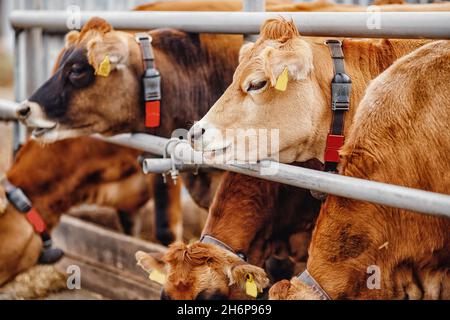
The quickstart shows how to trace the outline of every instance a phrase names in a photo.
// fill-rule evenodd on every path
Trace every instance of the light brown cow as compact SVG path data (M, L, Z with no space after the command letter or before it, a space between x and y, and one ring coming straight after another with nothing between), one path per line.
M450 299L450 219L418 214L413 212L336 197L330 195L321 211L310 248L308 270L332 298L385 299ZM400 59L373 81L368 88L355 116L346 142L341 152L342 158L341 174L349 176L385 182L450 194L450 137L447 130L450 119L450 41L442 41L429 44ZM273 285L270 292L272 299L307 299L316 297L309 287L296 278ZM379 268L379 287L369 289L366 283L371 272L366 274L368 267L374 265Z
M162 299L210 299L225 298L236 299L249 298L242 289L246 273L252 274L260 291L268 285L267 277L262 268L266 270L273 280L290 278L291 274L300 271L307 257L307 248L314 223L321 203L313 198L308 191L233 173L226 173L213 201L205 226L202 232L203 236L212 236L230 248L228 250L216 243L196 243L188 245L178 244L171 246L165 255L138 253L136 258L143 269L150 273L155 270L168 275L162 295ZM299 268L295 269L294 263L299 263ZM246 262L240 257L247 257Z

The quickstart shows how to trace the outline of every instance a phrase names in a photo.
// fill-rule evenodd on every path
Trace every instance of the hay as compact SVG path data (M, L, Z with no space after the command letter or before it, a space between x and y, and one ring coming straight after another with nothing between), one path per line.
M13 300L36 299L41 299L45 298L50 294L62 291L62 290L67 289L65 275L57 271L54 266L49 266L39 265L33 267L26 271L16 276L14 280L8 283L0 289L0 300L4 300L6 299Z

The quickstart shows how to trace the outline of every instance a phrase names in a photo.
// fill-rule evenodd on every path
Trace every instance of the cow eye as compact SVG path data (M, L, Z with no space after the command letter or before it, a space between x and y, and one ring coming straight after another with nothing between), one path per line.
M266 87L268 81L264 80L263 81L253 82L250 83L247 89L247 92L256 91L261 90Z
M86 66L84 64L76 63L72 65L71 72L72 75L76 76L81 74L87 70Z

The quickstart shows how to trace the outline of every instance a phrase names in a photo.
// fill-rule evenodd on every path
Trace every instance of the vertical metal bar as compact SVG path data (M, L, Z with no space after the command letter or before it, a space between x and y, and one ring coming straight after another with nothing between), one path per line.
M243 11L250 12L265 12L265 0L243 0ZM244 41L247 42L254 42L258 38L258 34L248 34L244 36Z
M16 101L19 102L27 98L38 86L41 83L43 74L42 69L43 65L42 38L42 30L38 29L33 29L20 32L16 30L15 43L15 93ZM21 145L25 143L27 139L27 131L26 127L15 121L14 126L13 142L14 154L17 152ZM40 9L42 4L40 0L27 0L19 3L20 9L33 10Z
M24 79L21 61L22 57L23 44L22 33L16 30L14 41L15 45L14 46L15 54L14 83L15 97L17 102L21 101L23 98L25 90L24 89ZM12 149L13 155L17 152L22 144L25 140L26 134L26 129L23 125L16 121L15 121L13 125L13 151Z

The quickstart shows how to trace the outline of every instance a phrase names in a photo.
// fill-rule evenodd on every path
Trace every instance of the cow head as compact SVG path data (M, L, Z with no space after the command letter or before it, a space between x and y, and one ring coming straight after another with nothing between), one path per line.
M23 102L18 110L18 116L28 127L35 128L34 135L42 140L47 142L94 133L112 134L129 124L140 123L138 119L140 114L140 80L143 70L140 48L132 35L124 32L115 31L107 22L99 18L92 18L83 28L81 32L73 31L67 34L65 48L60 55L56 68L52 77L35 92L28 100Z
M269 281L263 269L246 263L232 253L211 244L199 243L188 245L181 243L176 243L170 246L166 254L137 252L136 257L139 265L150 274L155 271L166 276L161 295L162 299L186 300L225 299L249 299L245 292L246 283L248 278L252 279L260 292L268 285Z
M235 72L233 82L205 116L191 128L190 137L195 149L201 150L208 156L212 158L225 154L225 160L233 159L246 161L249 153L260 155L259 150L252 150L260 144L242 144L242 150L237 142L241 135L251 130L262 138L271 141L271 136L262 137L259 129L279 129L279 146L273 140L268 148L270 157L279 152L279 160L283 162L304 161L314 158L321 159L322 148L317 144L318 128L323 125L326 103L314 73L312 44L301 38L293 22L280 19L273 19L267 21L261 28L261 35L255 44L247 44L241 48L239 65Z

